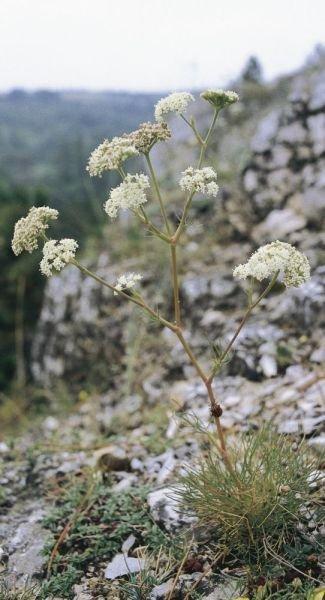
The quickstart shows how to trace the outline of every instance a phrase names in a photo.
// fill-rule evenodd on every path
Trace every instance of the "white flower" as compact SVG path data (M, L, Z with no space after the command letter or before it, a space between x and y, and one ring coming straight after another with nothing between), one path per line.
M204 193L211 196L217 196L219 189L219 187L216 182L217 178L217 174L212 167L205 167L201 169L194 169L193 167L189 167L182 173L182 177L180 180L180 186L183 191L195 192L199 192Z
M21 219L15 224L14 235L12 241L12 248L15 255L19 255L24 250L28 251L29 253L38 248L38 239L44 235L44 233L49 226L48 221L57 219L59 213L57 210L44 206L37 208L33 206L29 211L27 217Z
M237 93L233 91L225 91L221 89L214 90L207 90L201 93L201 97L206 100L218 110L219 110L227 106L239 101L239 97Z
M138 129L128 134L126 134L122 137L128 137L131 142L139 153L148 154L152 148L156 143L161 141L165 141L171 137L171 133L168 126L165 122L157 123L146 122L141 124Z
M43 258L40 264L40 270L45 276L49 277L53 274L53 270L58 272L62 270L75 256L76 251L78 247L78 243L73 239L66 238L61 240L51 240L45 243L43 250Z
M116 284L115 286L116 290L122 291L123 290L128 290L134 287L137 283L139 281L143 278L141 274L132 273L128 273L128 274L121 275L118 279ZM119 294L115 291L114 290L114 295L118 295Z
M176 92L171 94L166 97L159 100L155 107L155 117L157 121L163 121L166 114L170 112L175 112L179 114L185 112L188 106L194 99L193 95L187 92Z
M110 141L106 139L103 143L98 146L91 154L86 168L91 176L101 176L104 170L117 170L126 159L139 154L138 150L135 147L133 142L126 136L124 137L115 137Z
M118 187L111 190L109 197L104 206L104 210L110 217L115 218L117 215L119 209L125 210L127 209L136 210L147 201L145 190L150 187L148 176L141 174L136 174L134 175L128 174L123 182Z
M307 257L296 249L290 244L278 241L275 241L260 248L251 256L247 263L237 266L233 272L234 277L241 279L245 279L250 276L260 281L268 278L272 278L278 271L283 275L283 282L286 287L298 287L307 281L310 277L310 266Z

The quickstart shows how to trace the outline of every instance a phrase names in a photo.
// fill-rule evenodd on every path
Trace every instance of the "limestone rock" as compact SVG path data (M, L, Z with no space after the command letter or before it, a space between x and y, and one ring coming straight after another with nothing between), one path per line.
M146 567L146 561L145 559L129 557L125 554L121 553L116 555L113 559L107 566L105 570L105 578L108 579L113 580L120 577L140 572L142 570Z

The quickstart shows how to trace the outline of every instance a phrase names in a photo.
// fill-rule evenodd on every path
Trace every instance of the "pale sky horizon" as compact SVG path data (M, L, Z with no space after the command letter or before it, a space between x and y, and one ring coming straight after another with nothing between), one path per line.
M141 91L171 90L223 85L238 75L250 55L256 55L261 63L267 80L299 68L317 45L324 42L325 3L321 0L312 0L308 3L297 0L275 0L271 3L258 0L234 0L228 3L216 0L119 0L1 0L0 11L0 91L21 87L28 89L46 88L51 89L78 88Z

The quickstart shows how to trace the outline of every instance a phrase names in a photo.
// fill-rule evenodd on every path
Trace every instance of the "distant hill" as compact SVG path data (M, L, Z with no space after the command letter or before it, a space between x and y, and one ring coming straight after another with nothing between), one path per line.
M114 175L105 181L90 179L85 170L87 159L91 150L106 137L111 137L136 128L139 123L153 118L153 106L160 95L111 92L92 93L85 91L74 91L54 92L42 90L31 93L19 89L0 96L0 180L11 186L29 188L40 188L47 194L50 204L67 212L67 203L73 201L73 208L85 203L92 204L96 216L96 204L94 199L97 195L102 198L107 186L116 184ZM65 221L70 232L74 221L72 214L70 220L65 213Z

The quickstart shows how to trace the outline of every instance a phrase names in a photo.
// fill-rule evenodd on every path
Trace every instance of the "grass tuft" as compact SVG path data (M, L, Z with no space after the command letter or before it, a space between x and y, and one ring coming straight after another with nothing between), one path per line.
M297 526L307 519L305 508L311 498L311 489L310 484L315 476L315 463L303 442L298 446L285 436L280 436L267 426L260 430L243 436L234 450L230 450L234 468L233 474L224 468L213 442L207 454L197 466L190 468L182 478L176 492L185 508L197 515L200 524L213 530L219 543L224 543L236 557L249 562L258 563L268 557L268 548L278 554L297 534Z

